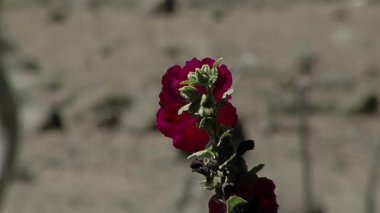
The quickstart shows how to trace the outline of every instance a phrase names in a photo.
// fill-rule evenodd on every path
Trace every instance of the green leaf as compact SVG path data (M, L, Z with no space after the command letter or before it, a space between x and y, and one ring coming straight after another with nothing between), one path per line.
M189 80L185 80L180 83L182 85L187 85L192 86L198 83L196 82L198 81L187 79Z
M235 159L237 156L235 152L233 155L231 155L229 159L228 159L221 165L218 167L221 169L225 167L230 163L235 160Z
M215 69L217 69L218 68L220 64L223 59L224 58L220 58L214 62L213 67Z
M203 70L199 70L196 72L196 76L198 80L199 84L204 85L202 86L207 86L209 82L209 77L207 73Z
M239 213L235 210L234 209L238 206L244 204L248 203L247 202L247 201L240 197L236 196L232 196L226 201L227 207L227 212L230 213Z
M187 75L187 79L190 81L193 81L197 83L198 83L198 78L197 80L196 72L189 72L188 77Z
M217 68L212 68L210 72L209 83L210 81L211 87L213 87L216 82L218 78L218 72Z
M178 111L178 115L180 115L184 112L190 111L189 110L191 103L189 103L181 107Z
M234 91L233 88L231 88L223 94L222 98L217 104L218 107L221 108L223 107L228 100L228 97L232 95L233 91Z
M191 102L192 102L196 101L200 99L200 95L197 90L194 86L184 86L179 89L179 90L182 97Z
M210 157L215 158L215 155L212 150L212 149L211 145L210 147L204 150L199 151L192 154L187 158L188 160L194 158L194 157L201 158Z
M198 92L196 88L193 86L184 86L180 88L179 91L182 92Z
M202 129L207 130L212 129L213 122L213 118L209 117L203 117L199 123L198 127Z
M229 90L224 93L222 99L226 99L230 96L231 96L234 90L232 89L234 88L230 88Z
M227 130L221 135L217 146L220 147L218 146L224 145L224 143L230 142L230 138L232 137L231 131L233 130L229 129Z
M210 66L208 64L204 64L201 68L201 71L207 72L206 73L210 71Z
M263 164L258 164L258 165L252 168L249 172L250 173L255 173L256 174L257 173L263 169L265 165Z

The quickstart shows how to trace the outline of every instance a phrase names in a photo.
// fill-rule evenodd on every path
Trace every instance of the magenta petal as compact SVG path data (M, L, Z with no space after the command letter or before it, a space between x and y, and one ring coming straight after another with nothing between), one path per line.
M166 137L171 137L175 134L176 128L172 128L175 127L175 119L172 118L171 114L168 113L162 108L158 110L157 115L156 125L158 130L163 133Z
M162 92L160 93L166 93L169 99L170 97L172 100L181 101L182 97L180 95L179 91L181 79L180 80L180 75L181 67L177 65L168 69L168 70L163 76L161 81L163 86L162 87Z
M207 144L209 139L207 133L200 129L196 128L196 119L191 117L186 113L179 115L168 112L162 109L160 109L157 114L157 124L156 122L157 127L164 135L173 139L173 144L176 148L181 149L188 152L195 152L204 149Z
M215 60L211 58L205 58L203 59L202 60L202 64L205 64L210 65L208 66L212 68L215 62Z
M204 149L206 146L209 140L209 138L208 134L204 131L196 127L196 119L191 120L193 121L187 123L182 130L177 133L173 140L173 145L177 148L185 151L190 153L199 151Z
M201 68L203 64L202 61L201 61L196 58L191 59L193 60L186 61L186 63L184 67L182 69L183 73L181 73L186 75L186 76L183 77L187 78L187 73L195 71L196 68Z
M217 120L218 122L219 123L225 126L231 127L235 127L237 125L238 119L236 108L229 102L228 102L220 109Z

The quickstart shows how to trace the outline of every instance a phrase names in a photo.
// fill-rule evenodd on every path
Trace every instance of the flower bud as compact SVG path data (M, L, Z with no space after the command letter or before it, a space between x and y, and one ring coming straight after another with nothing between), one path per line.
M232 195L233 195L235 188L233 183L225 182L224 184L223 182L222 189L223 195L225 200L226 200Z
M198 70L196 73L197 78L199 83L202 85L207 86L209 82L209 78L207 74L204 70Z
M211 117L213 115L214 111L212 107L212 102L208 96L204 94L203 94L201 98L200 104L201 106L199 110L199 115L202 117Z
M196 159L192 161L190 166L192 170L193 171L194 171L201 174L205 175L206 177L209 176L210 172L209 168L204 164L203 160L197 159Z
M183 86L183 87L179 89L181 96L187 100L191 102L194 102L199 100L200 96L196 88L192 86Z

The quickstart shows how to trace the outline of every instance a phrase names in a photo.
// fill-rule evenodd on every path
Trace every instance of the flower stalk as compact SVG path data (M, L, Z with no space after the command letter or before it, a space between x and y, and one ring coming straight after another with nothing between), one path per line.
M249 170L243 155L248 151L254 149L256 143L252 140L246 140L238 142L232 142L233 129L237 124L237 116L235 107L230 102L233 91L231 74L227 67L221 63L221 59L217 60L206 58L200 61L196 59L187 62L183 68L176 66L171 67L162 79L163 87L160 96L160 109L157 114L157 126L160 131L173 139L173 145L178 148L192 153L188 158L191 162L190 166L193 171L203 175L205 179L200 182L204 189L215 191L215 195L209 200L209 213L234 213L243 212L276 213L278 208L274 191L275 186L272 180L256 176L263 167L263 163Z

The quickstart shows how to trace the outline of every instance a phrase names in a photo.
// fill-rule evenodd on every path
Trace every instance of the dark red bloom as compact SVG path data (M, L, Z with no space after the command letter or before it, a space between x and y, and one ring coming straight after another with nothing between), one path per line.
M208 64L211 68L216 60L209 58L199 60L195 58L187 62L183 68L177 65L170 67L162 78L162 89L159 102L160 108L157 113L157 127L164 135L173 139L173 145L177 148L189 152L195 152L204 149L208 142L209 138L208 134L204 131L196 127L197 119L192 117L186 112L178 116L178 111L183 105L187 104L186 100L180 95L179 88L181 87L180 82L186 80L189 72L193 72L197 68L201 68L204 64ZM232 87L232 76L226 65L223 64L218 67L218 78L213 91L216 100L220 101L224 93ZM226 126L233 127L237 125L237 116L235 107L228 101L221 109L217 118L218 123Z
M251 184L242 186L237 190L237 194L244 199L250 202L253 202L258 213L277 213L277 212L279 205L278 205L276 200L276 196L274 192L275 188L275 185L273 181L269 179L264 177L260 177Z
M256 181L248 185L240 186L237 191L236 194L244 199L248 202L250 213L277 213L279 205L278 205L276 200L276 196L274 192L275 188L273 181L267 178L258 178ZM226 205L216 199L216 194L209 200L209 213L226 213Z
M225 204L222 201L218 200L216 195L213 195L210 199L208 204L209 208L209 213L225 213L227 212L227 208Z

